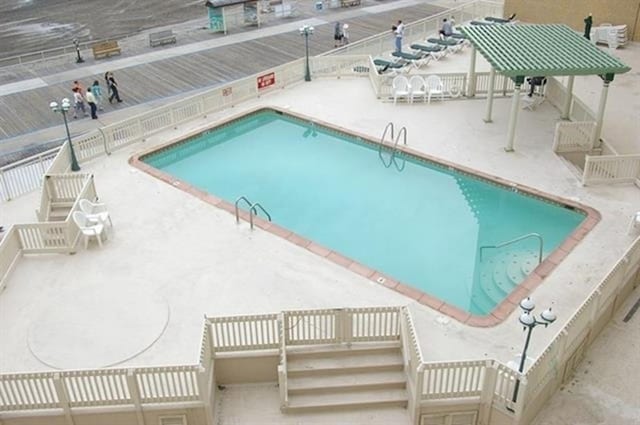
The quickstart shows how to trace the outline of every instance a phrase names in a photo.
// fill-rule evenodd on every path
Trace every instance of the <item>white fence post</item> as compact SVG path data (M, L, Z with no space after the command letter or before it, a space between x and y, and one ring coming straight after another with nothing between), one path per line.
M485 371L484 386L483 384L482 393L480 397L480 407L479 412L478 425L490 425L491 413L493 403L497 373L497 369L496 369L493 361L487 360Z
M137 381L136 376L133 370L129 369L127 372L126 378L128 389L134 408L136 415L138 425L145 425L144 417L142 413L141 399Z
M209 368L207 368L200 366L197 372L197 380L199 392L200 399L203 404L203 406L205 413L206 423L209 425L215 425L215 420L212 408L211 397L212 386L215 382L211 379L211 385L209 377L213 371L209 371Z
M67 425L74 425L73 417L72 417L69 400L68 394L65 387L64 382L61 377L60 373L54 373L53 378L53 382L58 398L60 406L63 410L65 417Z

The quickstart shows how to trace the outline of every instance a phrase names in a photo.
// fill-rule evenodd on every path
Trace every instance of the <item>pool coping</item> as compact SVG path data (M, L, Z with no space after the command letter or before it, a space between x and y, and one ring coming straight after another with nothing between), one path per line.
M398 145L397 149L405 155L422 162L427 162L501 186L546 201L570 207L585 214L585 220L517 286L489 314L482 316L471 314L442 300L403 283L387 275L360 263L256 215L253 220L255 226L305 249L376 283L400 293L419 303L429 307L464 324L475 327L491 327L502 323L516 308L521 300L531 294L586 236L601 219L601 214L595 209L586 205L493 175L420 152L404 145ZM197 188L142 161L142 158L188 142L206 131L226 126L237 120L266 110L270 110L306 122L312 122L341 135L358 139L358 141L379 147L380 142L360 133L311 117L273 106L257 106L217 121L204 129L200 128L161 144L132 155L129 160L130 165L170 185L194 196L235 216L235 205L205 191ZM249 222L249 212L239 209L239 217Z

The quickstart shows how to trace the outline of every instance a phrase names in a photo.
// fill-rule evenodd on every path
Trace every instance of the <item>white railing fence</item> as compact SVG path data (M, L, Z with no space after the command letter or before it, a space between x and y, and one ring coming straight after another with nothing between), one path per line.
M59 148L54 148L29 157L2 167L0 167L0 196L2 201L7 201L26 193L36 190L41 184L42 180L42 176L49 168L58 152Z
M279 339L278 318L276 314L267 314L263 315L239 316L207 318L212 330L213 352L260 350L269 349L274 349L279 347Z
M585 159L585 165L582 178L582 184L587 185L601 183L636 183L640 177L640 155L609 155L595 156L587 155Z
M556 125L552 150L557 153L570 152L590 152L594 148L593 143L593 135L596 128L596 123L591 121L580 121L576 122L566 121L559 121Z
M568 91L567 89L558 78L547 78L547 86L545 90L545 96L547 100L559 110L563 110ZM596 116L595 112L588 108L584 102L583 102L573 94L572 97L570 107L570 117L571 121L596 122Z
M453 17L458 25L472 20L486 16L503 16L503 10L504 6L501 2L481 1L474 1L459 6L419 20L406 25L403 43L408 46L413 43L422 41L428 37L435 36L441 27L443 18L449 19ZM389 30L385 32L360 40L356 43L349 44L335 51L328 52L320 56L335 55L369 55L376 56L388 53L395 49L394 40Z
M567 380L571 375L575 366L581 358L584 351L595 339L624 299L638 284L638 271L640 267L640 239L639 237L612 268L603 280L557 334L553 341L536 360L526 373L528 387L523 406L524 408L523 423L533 418L540 408L563 382Z

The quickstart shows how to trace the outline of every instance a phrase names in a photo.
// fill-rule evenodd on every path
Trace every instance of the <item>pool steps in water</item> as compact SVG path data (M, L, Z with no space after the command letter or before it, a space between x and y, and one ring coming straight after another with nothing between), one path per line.
M519 250L499 253L487 259L482 267L480 282L481 290L473 297L472 301L476 308L486 311L491 310L491 306L498 304L533 271L538 264L537 252L534 250Z

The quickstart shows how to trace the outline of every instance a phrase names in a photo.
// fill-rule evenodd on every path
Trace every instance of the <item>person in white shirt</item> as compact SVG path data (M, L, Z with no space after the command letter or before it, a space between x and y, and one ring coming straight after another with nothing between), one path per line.
M74 108L73 119L77 118L77 114L80 110L82 111L84 116L88 116L87 115L84 102L84 98L81 93L79 89L76 87L72 88L73 94L74 104Z
M402 50L402 41L404 33L404 25L402 21L403 20L399 20L397 25L394 30L395 34L395 42L396 52L401 52Z
M92 94L92 89L90 86L87 90L86 96L86 100L90 107L91 117L93 119L97 119L97 104L96 99L93 93Z

